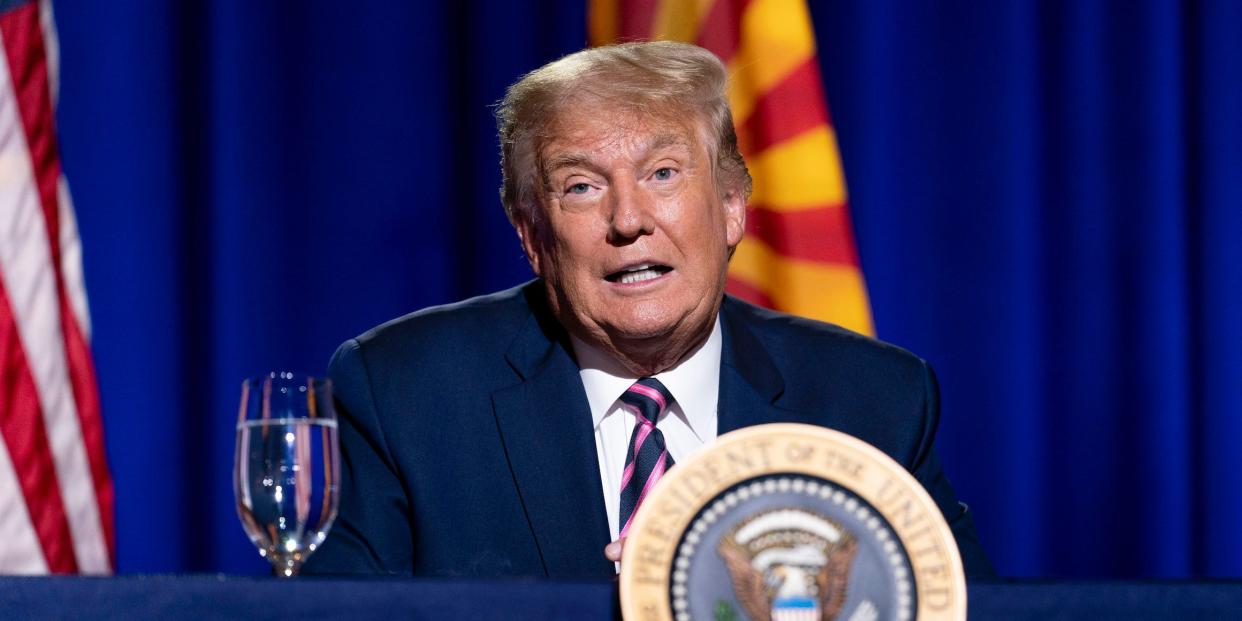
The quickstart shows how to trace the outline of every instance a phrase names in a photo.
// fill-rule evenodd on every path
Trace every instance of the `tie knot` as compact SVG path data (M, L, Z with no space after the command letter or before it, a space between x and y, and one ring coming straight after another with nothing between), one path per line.
M657 379L650 377L640 379L632 385L627 390L620 398L623 403L628 405L640 416L650 423L655 425L660 415L675 401L666 387Z

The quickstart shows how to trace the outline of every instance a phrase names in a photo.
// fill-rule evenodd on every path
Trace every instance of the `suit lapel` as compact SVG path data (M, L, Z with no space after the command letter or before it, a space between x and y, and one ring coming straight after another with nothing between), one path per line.
M614 566L603 558L602 549L608 543L609 533L589 407L565 334L544 306L542 286L527 287L526 296L533 313L505 355L520 382L492 394L495 416L512 474L547 575L552 578L593 576L603 578L614 576ZM785 409L777 404L784 391L784 379L738 304L726 298L721 314L723 340L717 434L755 425L776 422L816 423L817 415Z
M768 423L791 422L814 424L823 416L783 408L777 404L785 389L784 378L762 343L752 331L752 327L739 304L727 297L721 309L722 335L722 351L720 392L718 408L718 436L745 427Z
M612 563L603 558L603 547L608 543L609 533L588 401L562 331L531 294L542 296L542 287L528 288L528 300L535 311L508 351L507 359L522 382L512 387L496 391L492 396L495 415L512 473L547 575L552 578L593 576L610 577L615 573Z

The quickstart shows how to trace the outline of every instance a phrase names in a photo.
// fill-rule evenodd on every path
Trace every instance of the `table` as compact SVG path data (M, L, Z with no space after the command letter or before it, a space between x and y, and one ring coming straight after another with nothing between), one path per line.
M273 578L213 575L129 575L117 577L0 577L0 619L112 619L128 621L147 619L346 619L350 621L412 619L481 619L582 620L619 618L615 583L554 583L550 582L308 577L286 581ZM1012 581L970 585L970 619L1033 619L1242 619L1242 582L1090 582Z

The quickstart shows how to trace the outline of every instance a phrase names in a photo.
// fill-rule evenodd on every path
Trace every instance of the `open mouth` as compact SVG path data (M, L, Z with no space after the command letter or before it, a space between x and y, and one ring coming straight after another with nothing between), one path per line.
M605 279L610 282L622 284L630 284L637 283L658 278L663 275L672 271L671 267L665 265L649 263L644 263L625 268L606 276Z

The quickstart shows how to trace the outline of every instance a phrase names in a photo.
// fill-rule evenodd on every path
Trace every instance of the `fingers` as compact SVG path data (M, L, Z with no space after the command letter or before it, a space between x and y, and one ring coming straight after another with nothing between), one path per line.
M621 538L608 544L604 549L604 554L607 559L614 562L620 562L621 560L625 538Z

